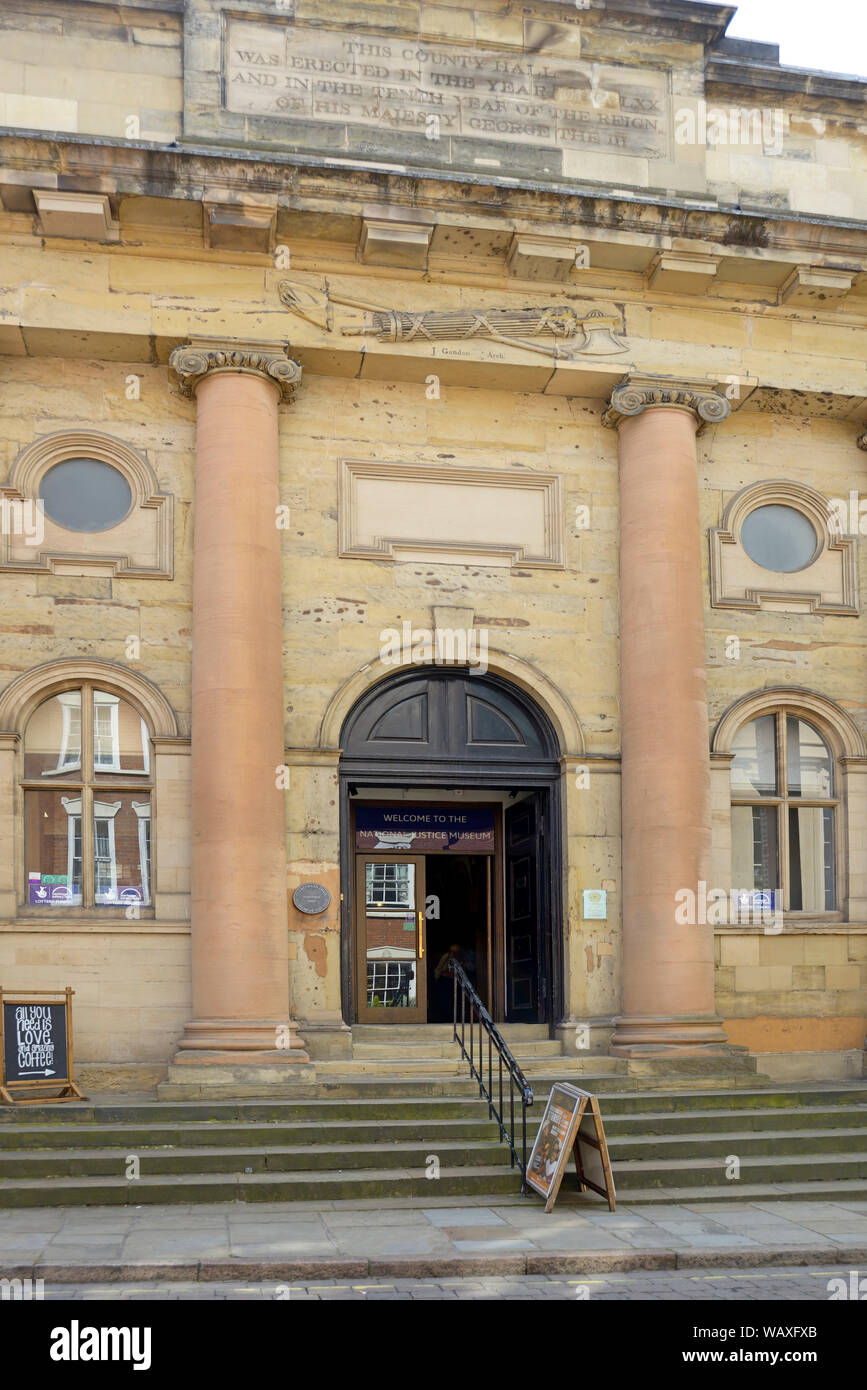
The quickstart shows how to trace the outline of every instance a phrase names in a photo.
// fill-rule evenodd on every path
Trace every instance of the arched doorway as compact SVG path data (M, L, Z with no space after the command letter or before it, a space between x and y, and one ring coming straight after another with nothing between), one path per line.
M473 673L469 668L415 667L400 671L365 692L346 717L342 728L340 769L343 906L342 995L346 1021L389 1023L443 1022L450 1014L450 987L443 967L449 954L457 954L495 1020L552 1024L562 1011L561 846L558 743L548 718L527 694L496 675Z

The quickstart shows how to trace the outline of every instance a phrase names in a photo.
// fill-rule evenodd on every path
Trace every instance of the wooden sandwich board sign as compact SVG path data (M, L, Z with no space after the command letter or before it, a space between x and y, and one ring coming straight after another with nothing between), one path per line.
M73 1081L73 1047L71 997L74 991L68 987L61 991L0 991L0 1057L2 1061L2 1083L0 1087L0 1099L7 1104L38 1104L55 1101L86 1100ZM14 1093L19 1091L38 1092L26 1097ZM59 1089L61 1094L48 1095L44 1092Z
M590 1189L607 1199L610 1211L615 1211L615 1190L597 1097L565 1083L557 1083L552 1088L529 1161L526 1176L526 1182L546 1199L545 1211L549 1212L555 1203L570 1155L573 1155L580 1191Z

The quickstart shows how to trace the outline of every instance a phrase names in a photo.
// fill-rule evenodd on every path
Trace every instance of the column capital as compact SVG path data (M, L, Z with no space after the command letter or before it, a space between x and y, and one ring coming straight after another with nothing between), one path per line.
M858 437L856 441L857 446L860 450L867 451L867 431Z
M614 388L609 404L602 417L603 426L616 429L623 420L643 413L646 409L658 407L676 407L692 411L697 418L700 430L708 423L719 423L729 415L731 407L728 399L707 382L694 382L669 378L636 375L627 378Z
M277 385L282 400L291 401L302 377L302 367L287 355L286 346L254 341L197 337L172 351L168 362L179 382L181 393L188 397L194 397L199 383L207 377L216 373L246 374L266 377Z

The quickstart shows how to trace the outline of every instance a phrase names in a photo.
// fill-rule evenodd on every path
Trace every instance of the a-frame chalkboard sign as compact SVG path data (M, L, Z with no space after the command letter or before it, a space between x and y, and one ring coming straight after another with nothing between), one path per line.
M571 1152L574 1159L579 1187L582 1192L590 1189L607 1199L610 1211L615 1211L615 1190L599 1106L596 1097L566 1083L557 1083L552 1088L527 1167L526 1182L546 1199L545 1211L549 1212L555 1203Z
M2 1083L0 1087L0 1099L7 1104L39 1104L56 1101L86 1100L73 1081L73 1043L71 998L74 991L68 987L61 991L0 991L0 1058L2 1062ZM45 1094L59 1089L61 1093L54 1095ZM20 1095L22 1091L36 1094Z

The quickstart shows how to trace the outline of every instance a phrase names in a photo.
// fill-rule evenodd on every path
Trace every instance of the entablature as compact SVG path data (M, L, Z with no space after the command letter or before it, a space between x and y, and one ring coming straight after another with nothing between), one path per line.
M571 190L515 185L515 181L342 168L318 158L195 149L171 149L82 138L10 135L0 139L0 189L7 235L36 235L64 246L95 239L156 254L211 252L248 264L272 259L276 245L286 247L301 269L312 259L323 265L367 265L419 275L483 276L582 287L616 287L629 291L857 313L867 312L867 224L791 213L750 212L705 200L668 197L665 190L634 191L575 185ZM93 200L93 218L44 221L37 204L52 192ZM80 227L90 221L95 231L83 235Z

